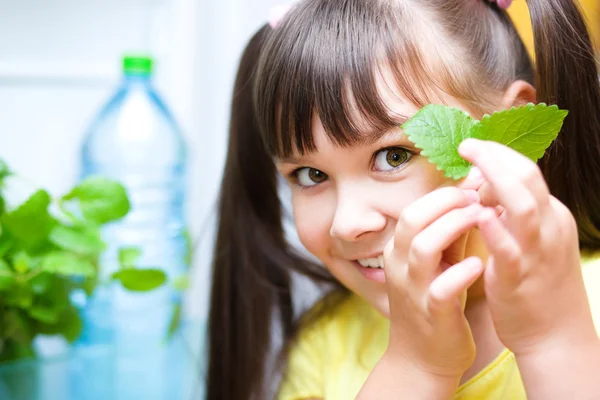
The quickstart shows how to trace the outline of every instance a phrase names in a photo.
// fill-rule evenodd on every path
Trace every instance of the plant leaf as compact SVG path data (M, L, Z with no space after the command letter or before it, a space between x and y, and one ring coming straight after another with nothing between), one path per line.
M132 291L143 292L155 289L163 285L166 281L166 275L162 270L156 269L123 269L113 274L113 278L120 281L124 288Z
M179 329L181 325L182 319L182 307L180 303L176 303L173 307L172 313L166 338L167 341L171 340L175 334Z
M119 263L121 268L125 269L126 268L131 268L135 267L136 263L139 258L141 254L141 250L136 247L123 247L118 249L118 257Z
M459 179L467 175L471 165L458 154L458 146L465 139L471 137L474 128L478 125L477 121L461 110L441 105L431 104L421 109L408 121L401 126L409 140L422 150L421 155L425 156L440 170L445 171L445 176Z
M105 248L105 244L100 237L99 230L88 228L81 228L69 227L62 225L56 225L49 234L49 240L56 245L64 250L71 251L80 255L97 257Z
M1 259L0 260L0 291L10 290L16 282L14 274L7 262Z
M14 174L13 173L8 166L4 160L0 159L0 188L3 187L4 179L10 176Z
M21 205L16 209L2 216L1 220L5 229L11 233L17 240L24 243L28 246L33 246L46 239L48 235L56 223L47 211L51 201L50 195L45 190L38 190L33 194Z
M52 300L60 300L53 296L49 296L47 295L51 295L46 293L52 286L53 280L57 278L56 276L46 272L42 272L31 279L28 283L31 289L35 295L44 296L44 295L52 298Z
M30 287L22 283L17 281L15 285L12 286L10 291L4 293L2 297L6 305L13 306L19 308L26 309L30 307L33 303L33 292Z
M58 317L58 319L55 323L47 324L43 323L37 324L40 333L48 335L62 335L65 339L71 343L75 341L80 336L83 326L82 321L76 308L67 304L67 309L62 309Z
M75 308L72 308L65 313L64 312L61 319L60 324L62 328L62 334L65 339L71 343L73 343L80 335L82 331L83 327L83 323L81 318Z
M491 115L485 115L481 122L474 120L461 110L441 105L427 105L402 126L405 134L418 148L422 149L421 155L425 156L449 177L459 179L467 175L471 165L460 157L458 150L460 143L467 138L473 138L492 141L508 146L535 161L542 157L545 151L556 138L568 113L564 110L560 110L557 106L547 106L544 102L536 105L532 104L495 113Z
M90 177L74 188L70 193L63 197L63 201L78 200L84 217L89 220L99 224L103 224L121 219L129 212L130 204L125 188L120 184L114 181L101 177Z
M28 345L33 341L34 333L29 319L25 316L24 312L14 309L6 311L3 322L7 325L4 328L4 332L5 336L12 339L21 344Z
M67 252L56 251L50 253L43 258L42 263L42 267L43 271L57 274L65 276L79 276L90 277L95 275L95 268L90 262L75 255Z
M515 150L536 162L543 156L546 150L559 134L568 111L559 109L556 105L548 106L543 103L536 105L530 103L524 106L484 116L474 135L478 139L493 141L503 144Z
M47 324L54 324L58 321L59 317L59 312L54 308L47 307L41 306L34 306L28 310L29 315L34 319Z
M14 271L18 274L24 274L30 270L33 266L33 261L31 257L24 251L18 251L12 258L12 263Z
M173 280L172 287L176 290L182 292L186 291L190 286L190 280L188 276L187 275L183 275L178 277Z
M16 244L13 238L9 236L6 232L3 232L0 236L0 257L4 257Z

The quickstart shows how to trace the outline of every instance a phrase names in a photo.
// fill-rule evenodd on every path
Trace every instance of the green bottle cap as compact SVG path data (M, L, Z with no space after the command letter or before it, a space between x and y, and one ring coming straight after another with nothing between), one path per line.
M153 66L153 59L148 56L142 56L126 55L123 59L123 70L125 74L146 75L151 75Z

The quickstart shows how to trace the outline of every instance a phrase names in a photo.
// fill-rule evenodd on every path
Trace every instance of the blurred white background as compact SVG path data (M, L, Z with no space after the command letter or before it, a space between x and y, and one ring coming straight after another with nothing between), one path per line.
M112 93L121 78L121 56L126 52L149 52L156 60L155 86L168 104L183 130L190 148L188 218L194 237L201 240L197 249L192 289L188 301L188 311L192 317L203 318L206 314L215 202L225 156L229 110L232 88L238 61L247 40L266 21L273 6L282 3L275 0L0 0L0 155L15 171L59 196L75 184L79 171L79 153L81 143L91 120Z

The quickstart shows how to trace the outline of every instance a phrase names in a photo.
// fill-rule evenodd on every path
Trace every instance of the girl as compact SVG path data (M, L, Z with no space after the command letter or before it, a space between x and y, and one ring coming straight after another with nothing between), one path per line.
M243 57L235 88L229 149L221 194L210 313L208 399L267 399L274 374L271 351L282 338L285 367L277 397L283 399L512 399L596 399L600 390L600 345L590 310L600 317L600 265L591 252L600 248L600 119L600 92L590 39L579 11L571 0L528 0L536 41L536 70L507 15L497 4L480 0L303 0L273 29L265 26L251 41ZM465 141L460 154L475 165L470 176L458 185L448 180L407 140L399 126L427 103L441 103L461 108L478 119L485 113L537 101L556 104L570 112L560 136L538 165L502 145L480 141ZM297 323L292 297L292 271L333 286L333 290ZM307 261L286 243L277 189L278 173L289 181L296 229L303 244L323 265Z

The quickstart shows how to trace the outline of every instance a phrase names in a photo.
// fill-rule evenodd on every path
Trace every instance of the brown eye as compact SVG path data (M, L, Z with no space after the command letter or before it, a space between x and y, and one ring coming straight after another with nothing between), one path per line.
M327 174L319 170L312 168L302 168L296 172L297 181L300 186L305 187L309 187L314 186L327 180L328 178Z
M399 147L394 148L390 148L382 150L376 155L374 164L374 168L378 171L390 171L400 167L410 160L412 156L411 152Z

